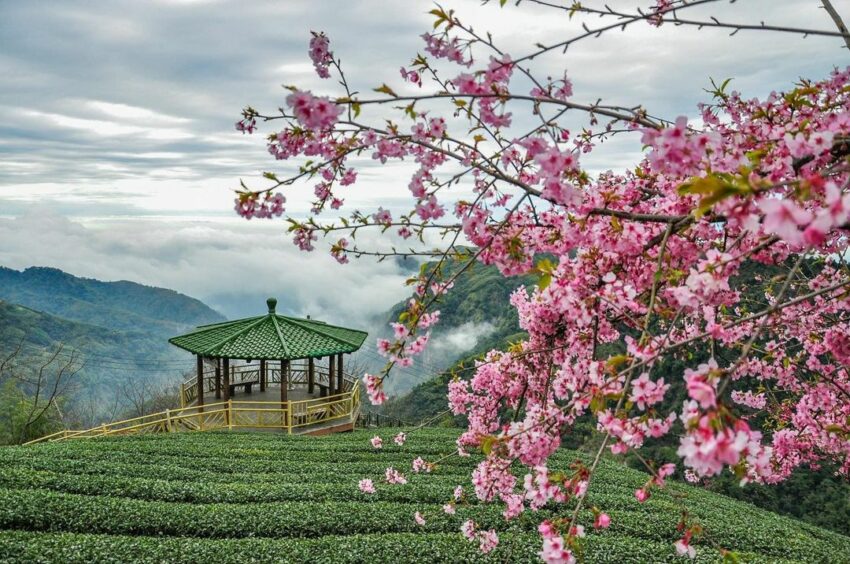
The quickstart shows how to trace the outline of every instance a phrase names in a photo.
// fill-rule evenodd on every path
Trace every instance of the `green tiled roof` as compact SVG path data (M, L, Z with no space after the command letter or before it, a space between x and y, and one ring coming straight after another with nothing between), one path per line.
M275 313L276 300L272 297L267 301L269 313L263 316L200 326L190 333L171 338L169 342L183 349L202 356L246 359L289 360L354 352L360 348L367 335L365 331L334 326L317 320L292 318Z

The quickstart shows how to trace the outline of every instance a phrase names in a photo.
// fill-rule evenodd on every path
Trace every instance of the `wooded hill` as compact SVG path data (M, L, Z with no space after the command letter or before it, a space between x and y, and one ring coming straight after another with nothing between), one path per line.
M67 362L73 357L81 368L62 402L66 416L85 404L85 415L88 420L76 423L89 426L121 413L129 399L119 392L121 387L158 387L168 382L176 384L185 372L194 366L193 359L169 344L167 339L201 324L223 321L223 317L200 301L167 289L146 286L127 281L107 282L77 277L53 268L31 268L21 271L0 267L0 359L21 347L16 362L24 368L37 367L61 346L62 350L56 362Z

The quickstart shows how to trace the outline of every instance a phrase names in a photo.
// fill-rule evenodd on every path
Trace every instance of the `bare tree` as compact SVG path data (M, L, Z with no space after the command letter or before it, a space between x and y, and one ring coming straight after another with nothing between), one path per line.
M125 417L137 417L179 407L179 386L172 383L156 383L146 379L129 376L116 387L126 408Z
M43 421L51 410L55 412L57 419L63 420L59 405L60 400L65 397L72 383L85 364L78 351L72 349L66 352L65 344L59 343L53 351L24 356L23 352L26 337L22 337L15 349L3 356L0 362L0 382L8 386L10 382L23 397L21 403L22 411L11 425L9 432L18 442L23 442L30 436L36 424Z

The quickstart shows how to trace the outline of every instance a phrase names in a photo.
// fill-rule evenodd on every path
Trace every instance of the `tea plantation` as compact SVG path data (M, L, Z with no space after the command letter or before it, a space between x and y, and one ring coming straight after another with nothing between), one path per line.
M535 524L552 513L544 510L506 523L498 506L461 504L454 516L440 510L457 484L465 484L477 458L449 458L431 475L412 474L409 461L417 455L433 460L452 449L453 432L427 429L410 436L403 448L393 444L389 430L384 433L384 448L376 452L367 441L375 433L362 431L320 438L283 436L270 433L191 433L74 441L0 450L0 562L113 562L140 561L243 562L247 561L326 562L535 562L540 543ZM588 524L583 556L586 562L682 562L673 549L681 499L706 530L697 547L697 562L721 561L720 548L734 550L744 562L850 562L850 538L781 517L719 495L675 483L643 504L637 503L632 492L646 481L646 475L611 464L602 466L591 489L589 503L605 509L613 519L610 529L594 532ZM499 531L500 545L486 557L459 534L460 524L468 518ZM385 467L394 466L410 480L407 485L388 485L382 480ZM378 493L361 494L356 483L363 477L373 478ZM564 450L551 466L566 468L579 454ZM418 526L412 515L419 509L427 524Z

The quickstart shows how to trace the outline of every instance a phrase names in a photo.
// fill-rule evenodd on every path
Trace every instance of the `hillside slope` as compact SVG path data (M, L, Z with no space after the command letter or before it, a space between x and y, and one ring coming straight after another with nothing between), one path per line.
M21 377L29 373L29 377L61 347L61 351L47 372L49 378L62 366L73 360L72 366L80 370L61 384L70 385L60 398L65 426L90 427L115 417L162 386L172 386L193 370L194 362L191 357L167 342L162 336L145 331L121 331L74 321L0 300L0 359L21 347L14 364L18 366L14 371ZM6 436L11 428L8 418L0 418L0 436ZM33 394L33 387L21 384L20 389ZM126 394L129 387L138 391L131 397Z
M67 319L121 331L144 331L158 336L167 338L196 325L224 321L224 317L198 300L168 289L147 286L129 281L107 282L75 276L54 268L32 267L21 271L0 267L0 299L15 303Z
M91 354L93 358L108 356L117 361L124 361L136 359L143 360L162 352L162 342L158 337L143 331L119 331L95 325L69 320L24 306L0 300L0 342L8 345L15 344L24 339L25 351L36 348L50 348L59 343L63 343L70 349L78 349Z
M130 282L106 282L76 277L53 268L31 268L21 271L0 267L0 359L23 344L17 362L24 370L35 368L61 346L64 352L58 358L59 363L70 360L72 352L82 368L62 401L66 424L87 427L114 417L133 402L137 404L163 385L175 385L186 371L193 370L194 362L189 355L168 343L168 338L189 330L197 325L221 321L223 317L200 301L167 289L150 287ZM132 401L121 389L128 386L135 391Z
M385 389L389 395L400 396L428 379L414 377L414 373L426 373L430 376L454 364L458 359L476 355L502 346L508 339L517 340L525 335L519 331L517 312L509 302L510 295L521 286L531 287L537 279L532 275L505 277L501 275L496 267L475 263L473 267L461 274L455 282L453 288L431 308L440 311L440 322L433 328L431 341L422 359L416 359L413 371L397 371L385 383ZM449 260L443 270L443 280L449 279L464 265L464 261ZM387 315L387 323L395 322L408 303L406 298L394 306ZM436 263L432 262L422 265L425 272L431 271ZM462 333L464 346L458 348L458 338Z
M366 431L316 438L257 433L193 433L90 440L0 449L0 562L180 561L449 562L491 561L534 562L540 546L534 523L554 515L549 509L505 523L498 507L472 503L459 505L455 516L441 512L456 484L466 484L477 457L445 459L432 476L409 473L410 460L417 455L433 460L450 451L454 432L434 429L413 433L404 447L396 447L385 435L384 450L371 449ZM850 551L849 538L763 511L722 496L676 483L654 494L646 504L638 504L632 494L648 477L637 471L604 463L594 479L588 504L602 507L613 517L610 529L598 533L589 527L584 550L586 562L679 562L673 548L681 498L706 529L706 537L697 544L698 562L721 561L717 547L736 550L746 562L846 562ZM501 536L498 548L486 558L459 534L460 525L470 517L484 528L496 528ZM387 485L381 477L389 465L401 470L410 481L405 485ZM579 454L564 450L555 455L551 469L565 469ZM373 495L359 493L356 482L363 477L373 478L378 492ZM428 522L420 528L412 517L418 509ZM561 507L557 514L569 515L569 508Z

